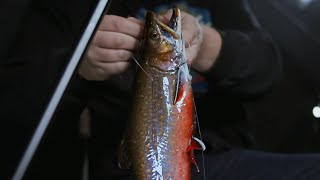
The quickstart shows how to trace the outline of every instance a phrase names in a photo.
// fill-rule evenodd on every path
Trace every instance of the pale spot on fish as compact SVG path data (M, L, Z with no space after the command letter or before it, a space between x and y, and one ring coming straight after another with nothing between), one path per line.
M170 112L169 110L171 109L170 99L169 88L169 82L168 77L164 77L163 80L163 87L164 97L166 98L167 108L167 112L169 116Z

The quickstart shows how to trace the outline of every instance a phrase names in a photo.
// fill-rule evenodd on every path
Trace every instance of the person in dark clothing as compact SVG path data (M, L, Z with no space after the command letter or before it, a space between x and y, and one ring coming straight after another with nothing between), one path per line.
M313 180L319 178L319 155L288 156L251 151L242 149L254 149L254 142L246 123L242 102L257 98L267 92L279 73L281 66L275 45L266 33L255 28L241 2L236 0L210 2L200 1L179 2L181 9L193 15L186 15L184 26L191 24L185 33L190 33L191 37L185 36L190 45L188 52L189 60L193 59L192 68L205 77L207 81L200 81L200 88L197 92L198 82L194 83L199 120L203 131L203 137L209 149L205 153L205 165L208 179L302 179L306 177ZM130 108L130 97L133 67L119 67L118 71L114 68L104 71L108 64L103 61L129 61L132 52L122 53L119 59L110 57L112 53L106 53L102 59L94 52L96 43L108 43L106 33L114 28L113 38L119 37L134 30L129 24L138 30L131 34L127 45L134 45L125 50L134 51L137 47L136 43L141 38L142 22L134 18L119 18L122 16L143 14L144 10L140 5L157 12L168 9L172 2L166 3L154 1L114 1L108 13L120 16L106 15L100 30L93 41L91 46L79 69L79 74L72 84L73 88L67 92L67 101L59 108L58 113L27 173L25 179L80 179L82 143L77 133L79 116L85 105L90 109L92 128L89 145L90 179L130 179L130 172L118 169L116 161L116 152ZM8 179L12 174L17 161L35 124L34 119L39 119L37 112L42 112L49 94L52 90L73 44L83 26L84 19L79 19L79 12L88 12L94 2L89 1L77 2L57 1L53 4L47 4L43 1L33 1L24 12L28 12L21 22L21 26L14 26L22 30L10 50L6 52L1 65L1 81L7 89L1 92L2 102L1 106L2 116L6 118L2 129L12 142L6 142L6 152L3 163L10 163L1 178ZM94 75L96 70L89 67L100 59L103 73ZM207 25L200 26L194 17L197 12L204 13L197 18ZM209 54L200 54L202 45L211 50ZM191 32L199 31L204 33L194 40ZM203 175L195 173L193 178L201 179ZM32 82L38 88L28 88ZM28 94L38 94L37 99ZM43 87L37 83L49 83ZM201 60L209 61L202 66ZM36 80L39 75L43 81ZM198 60L199 56L208 57ZM111 20L118 19L115 24ZM29 104L36 106L29 108ZM42 25L40 30L38 24Z
M192 45L186 49L192 68L205 77L206 81L201 83L201 91L197 91L198 83L194 85L199 120L202 127L203 138L209 148L205 153L205 165L208 179L248 179L252 178L261 179L302 179L307 176L314 180L319 176L317 168L308 170L309 164L314 167L318 162L319 155L301 156L290 156L253 151L255 143L246 120L246 114L243 107L243 103L256 99L266 93L277 78L281 70L280 58L277 49L268 34L256 26L242 1L215 1L211 2L195 1L179 1L175 2L151 1L125 1L114 4L112 16L106 16L86 57L82 63L79 70L81 76L90 81L103 80L103 83L95 82L95 95L90 98L88 102L92 120L92 131L89 149L91 179L126 179L130 178L130 173L119 169L117 165L117 150L130 109L131 86L134 69L128 67L133 63L131 59L139 44L143 23L132 17L124 18L128 15L143 19L146 10L151 10L158 13L164 12L174 4L178 4L181 9L197 18L202 25L198 30L199 26L192 16L186 16L183 23L184 38ZM193 173L193 179L203 179L203 174ZM200 36L191 36L202 30ZM203 88L204 84L208 85L208 89ZM293 170L299 172L292 175ZM113 42L123 42L118 44ZM106 132L106 127L110 128ZM194 78L198 78L197 74Z
M5 0L0 2L0 20L1 24L0 37L0 116L1 124L0 131L1 137L0 164L1 168L0 179L11 179L38 123L57 84L71 54L85 27L95 5L95 1L61 1L29 0L17 1ZM83 148L83 143L79 136L79 119L77 115L83 110L78 106L73 106L77 100L70 95L67 100L68 112L56 118L50 126L28 170L25 179L64 179L68 177L72 179L80 179L81 175Z

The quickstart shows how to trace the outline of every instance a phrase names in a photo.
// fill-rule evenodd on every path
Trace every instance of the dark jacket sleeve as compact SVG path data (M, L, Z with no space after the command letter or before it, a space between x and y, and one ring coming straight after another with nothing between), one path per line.
M76 5L73 8L73 3L66 4L62 1L56 1L49 3L46 1L32 1L31 6L24 14L26 15L19 24L19 29L13 38L11 38L11 45L5 55L0 64L0 78L2 86L0 88L2 99L2 104L8 104L6 109L10 109L10 105L17 106L21 103L30 105L26 107L28 114L33 111L37 111L41 114L52 93L64 70L79 38L84 28L86 20L90 17L89 12L90 8L83 3L81 8ZM38 119L39 115L35 116L34 113L30 118L33 119ZM9 97L12 94L11 100L3 101ZM86 12L83 8L83 6L89 9ZM29 118L24 117L25 121L20 123L26 122ZM13 94L17 94L15 97Z
M222 39L222 48L219 56L215 64L206 74L206 76L212 84L213 88L221 89L225 93L245 98L255 97L266 92L272 85L274 81L278 78L281 71L280 57L277 49L275 45L267 34L261 31L244 31L244 32L232 30L227 30L222 32L221 31Z
M0 72L0 91L1 137L3 137L3 144L1 156L2 161L1 166L6 168L0 173L0 179L9 179L12 175L38 123L59 80L78 39L84 29L86 18L90 17L90 7L84 4L86 1L30 1L28 8L18 9L14 8L10 9L11 13L6 17L6 21L15 20L19 19L19 22L13 23L12 27L2 29L6 31L13 31L14 33L3 32L3 34L11 34L12 36L6 39L5 51L1 51ZM74 154L79 151L73 147L74 143L71 139L78 137L78 122L74 119L69 118L73 112L78 112L80 109L78 100L74 97L78 93L68 95L62 107L68 106L68 114L70 115L55 121L51 124L45 137L40 146L42 150L36 152L36 159L53 156L51 155L46 156L41 153L53 147L58 154L54 153L56 157L66 157L66 162L76 162L81 160L72 159L73 156L61 156L67 153L64 149L74 150ZM23 11L23 18L10 18L15 16L16 11ZM59 159L52 158L47 161L47 164L56 164ZM43 173L54 174L47 171L51 167L45 167ZM1 8L7 7L6 4L1 3ZM43 144L52 144L44 148ZM68 170L66 173L73 172Z
M218 19L215 23L215 26L219 31L222 37L222 47L218 58L215 64L205 75L209 79L210 87L216 91L220 91L228 95L244 99L257 97L270 89L274 81L279 77L281 70L281 59L276 45L268 34L260 28L245 1L226 0L219 6L224 6L224 11L218 10L214 16Z

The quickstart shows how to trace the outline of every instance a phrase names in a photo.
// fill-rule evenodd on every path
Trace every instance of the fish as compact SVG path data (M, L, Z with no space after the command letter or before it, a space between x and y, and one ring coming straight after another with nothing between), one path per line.
M120 168L131 169L135 180L187 180L191 179L191 164L195 164L194 153L195 149L204 150L204 145L199 139L194 137L196 127L195 118L195 106L191 83L192 78L189 72L189 68L186 55L185 44L182 37L181 24L181 13L178 7L174 6L172 9L172 15L168 25L165 24L159 20L154 12L148 11L145 19L144 38L143 42L142 55L138 62L140 67L137 71L134 83L134 88L132 110L130 119L123 139L121 143L118 163Z

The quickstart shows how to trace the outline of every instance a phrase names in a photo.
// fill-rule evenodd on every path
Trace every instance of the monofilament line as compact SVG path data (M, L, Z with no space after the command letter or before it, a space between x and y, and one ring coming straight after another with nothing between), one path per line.
M198 128L200 140L203 142L201 131L200 125L197 113L196 105L194 101L194 107L195 111L196 121ZM203 170L204 180L206 180L206 176L205 163L204 155L204 151L201 151L202 161Z
M132 57L133 59L136 63L143 71L153 82L153 79L144 69L134 57L133 55Z

